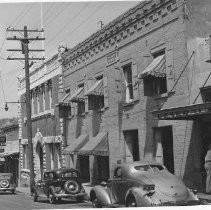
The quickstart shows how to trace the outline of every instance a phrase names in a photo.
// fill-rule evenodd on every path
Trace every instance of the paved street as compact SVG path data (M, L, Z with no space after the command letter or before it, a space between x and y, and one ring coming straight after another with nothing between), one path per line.
M40 199L39 202L34 203L32 197L26 195L22 193L17 193L14 195L13 195L9 193L0 193L0 209L3 210L22 210L41 209L65 209L88 208L92 208L92 206L90 202L76 203L75 201L65 200L64 200L57 204L49 204L47 200L43 199Z

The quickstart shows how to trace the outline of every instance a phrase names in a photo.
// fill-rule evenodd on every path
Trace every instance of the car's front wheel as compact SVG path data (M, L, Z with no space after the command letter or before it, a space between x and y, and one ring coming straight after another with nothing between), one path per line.
M99 202L96 196L94 199L93 197L92 204L93 208L102 208L102 206Z
M54 204L56 201L56 199L52 191L49 192L49 196L48 199L49 197L49 202L50 204Z
M126 201L126 207L137 207L137 205L136 200L134 196L129 196Z
M38 196L36 192L36 191L32 193L34 203L35 202L39 201L38 200Z
M11 190L11 193L14 194L15 194L15 189Z

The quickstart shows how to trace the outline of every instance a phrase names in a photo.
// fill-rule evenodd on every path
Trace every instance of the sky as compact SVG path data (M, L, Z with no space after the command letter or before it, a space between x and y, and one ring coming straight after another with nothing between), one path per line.
M44 46L46 59L51 58L57 51L59 44L64 44L69 48L71 48L78 44L100 29L99 21L103 21L104 26L105 25L129 9L138 4L138 1L85 1L81 2L77 1L72 2L70 1L52 1L38 2L14 1L6 4L5 1L0 1L0 74L0 118L10 118L18 116L17 104L13 103L8 103L9 110L5 111L4 107L5 101L10 102L17 102L19 98L18 95L18 82L17 77L24 73L24 61L18 61L4 60L8 57L24 57L19 51L14 53L6 50L9 49L17 49L21 47L19 42L6 40L7 37L11 37L15 35L22 38L23 34L19 32L6 32L6 28L23 29L25 25L29 29L41 29L43 24L45 40L43 44L41 41L31 42L29 45L29 49L40 49ZM29 56L40 57L44 55L40 52L36 53L32 52ZM29 37L42 36L40 33L29 33ZM38 61L33 67L40 66L42 61Z

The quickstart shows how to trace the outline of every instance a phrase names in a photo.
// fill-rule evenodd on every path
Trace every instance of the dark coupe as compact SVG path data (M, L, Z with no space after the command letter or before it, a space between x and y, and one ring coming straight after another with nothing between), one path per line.
M56 203L54 202L59 201L63 198L75 198L78 202L83 200L87 200L88 196L83 187L80 180L80 174L78 170L74 169L70 168L72 169L64 169L52 170L44 172L43 176L43 180L38 181L35 185L33 192L34 201L36 202L37 201L39 197L43 197L48 198L50 203Z
M176 176L170 173L163 165L158 163L138 162L140 161L129 164L125 164L116 167L114 171L114 175L113 179L96 186L90 191L90 199L93 203L93 207L100 207L104 206L113 207L121 206L134 207L160 206L183 205L194 205L201 204L196 194L196 191L190 189L186 187L182 180Z

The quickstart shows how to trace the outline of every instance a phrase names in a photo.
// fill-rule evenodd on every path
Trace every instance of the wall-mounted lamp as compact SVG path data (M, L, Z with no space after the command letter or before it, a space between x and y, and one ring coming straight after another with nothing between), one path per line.
M18 104L22 103L26 103L27 102L22 102L18 101L16 102L5 102L5 108L4 106L5 111L8 111L9 107L8 108L8 103L18 103Z

